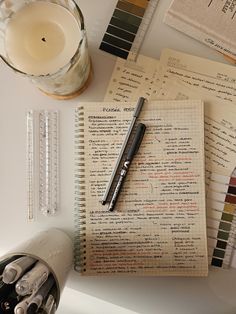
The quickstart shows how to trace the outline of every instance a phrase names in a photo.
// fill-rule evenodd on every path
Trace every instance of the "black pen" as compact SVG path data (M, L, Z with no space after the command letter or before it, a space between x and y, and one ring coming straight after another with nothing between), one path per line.
M137 127L137 129L130 147L126 158L121 170L119 177L118 182L116 186L110 203L108 209L109 211L113 211L120 192L122 186L128 171L131 163L134 157L138 150L143 138L146 128L145 124L139 123Z
M124 152L126 148L132 132L135 126L136 121L139 116L143 106L146 100L144 97L140 97L138 101L135 109L133 115L133 117L130 123L125 139L123 143L116 162L115 166L113 170L108 184L106 188L106 190L103 196L101 203L104 205L107 203L108 196L110 192L115 177L118 169L120 165L121 161L123 157Z

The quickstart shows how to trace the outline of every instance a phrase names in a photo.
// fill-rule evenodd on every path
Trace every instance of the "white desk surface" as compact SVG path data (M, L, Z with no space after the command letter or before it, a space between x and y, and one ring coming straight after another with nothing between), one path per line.
M0 67L0 141L1 145L0 162L0 209L1 217L0 240L0 254L6 253L10 248L32 236L36 232L52 227L58 227L73 235L74 224L73 219L74 187L74 156L73 152L74 124L73 110L80 101L99 101L103 99L115 61L115 57L99 50L98 47L114 10L117 0L77 0L84 14L94 71L94 78L87 90L80 97L67 101L58 101L45 96L27 80L14 73L1 62ZM99 299L105 302L97 302L97 313L113 313L104 304L109 303L124 309L123 313L133 312L145 314L157 313L166 314L214 314L236 314L236 270L224 271L211 271L208 278L192 278L138 277L134 278L124 277L81 277L72 270L66 285L79 293L77 301L64 312L68 314L77 313L96 313L83 308L80 299L87 294L89 303ZM60 136L61 212L57 217L45 219L32 223L27 223L26 214L26 133L25 113L27 109L58 109L60 113ZM215 60L225 62L221 55L198 42L170 28L162 22L164 14L170 4L170 0L159 0L158 6L142 47L141 53L154 58L159 58L162 48L167 47Z

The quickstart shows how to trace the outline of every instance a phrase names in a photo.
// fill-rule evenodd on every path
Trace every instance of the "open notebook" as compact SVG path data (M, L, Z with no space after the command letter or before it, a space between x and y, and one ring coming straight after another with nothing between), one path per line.
M189 276L206 276L208 272L205 201L203 103L199 100L189 101L155 101L146 103L143 108L139 120L147 126L146 132L139 150L133 161L120 195L114 212L108 212L107 207L100 203L130 122L136 103L127 103L123 104L114 102L94 103L83 103L75 110L75 191L76 199L75 206L76 224L75 247L75 269L85 275L108 275L112 274L123 275L166 275Z

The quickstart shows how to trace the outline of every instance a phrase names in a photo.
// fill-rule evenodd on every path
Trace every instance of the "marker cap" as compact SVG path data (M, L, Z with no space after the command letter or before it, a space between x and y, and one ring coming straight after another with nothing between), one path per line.
M15 279L17 275L17 271L14 269L7 269L3 274L3 281L4 283L9 284L15 281Z

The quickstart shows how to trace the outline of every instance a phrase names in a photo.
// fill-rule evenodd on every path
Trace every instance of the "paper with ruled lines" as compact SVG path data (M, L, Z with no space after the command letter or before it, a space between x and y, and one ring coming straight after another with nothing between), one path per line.
M100 201L104 192L132 116L135 103L127 103L123 104L111 102L82 104L75 112L76 124L75 122L76 182L75 192L77 200L75 210L77 225L76 235L77 240L76 261L75 268L85 275L109 275L113 274L122 275L166 275L189 276L206 276L208 272L206 233L205 193L204 172L204 155L203 102L197 101L173 101L149 102L145 104L139 120L146 125L147 129L139 150L133 161L116 205L114 212L108 212L107 205L103 206Z

